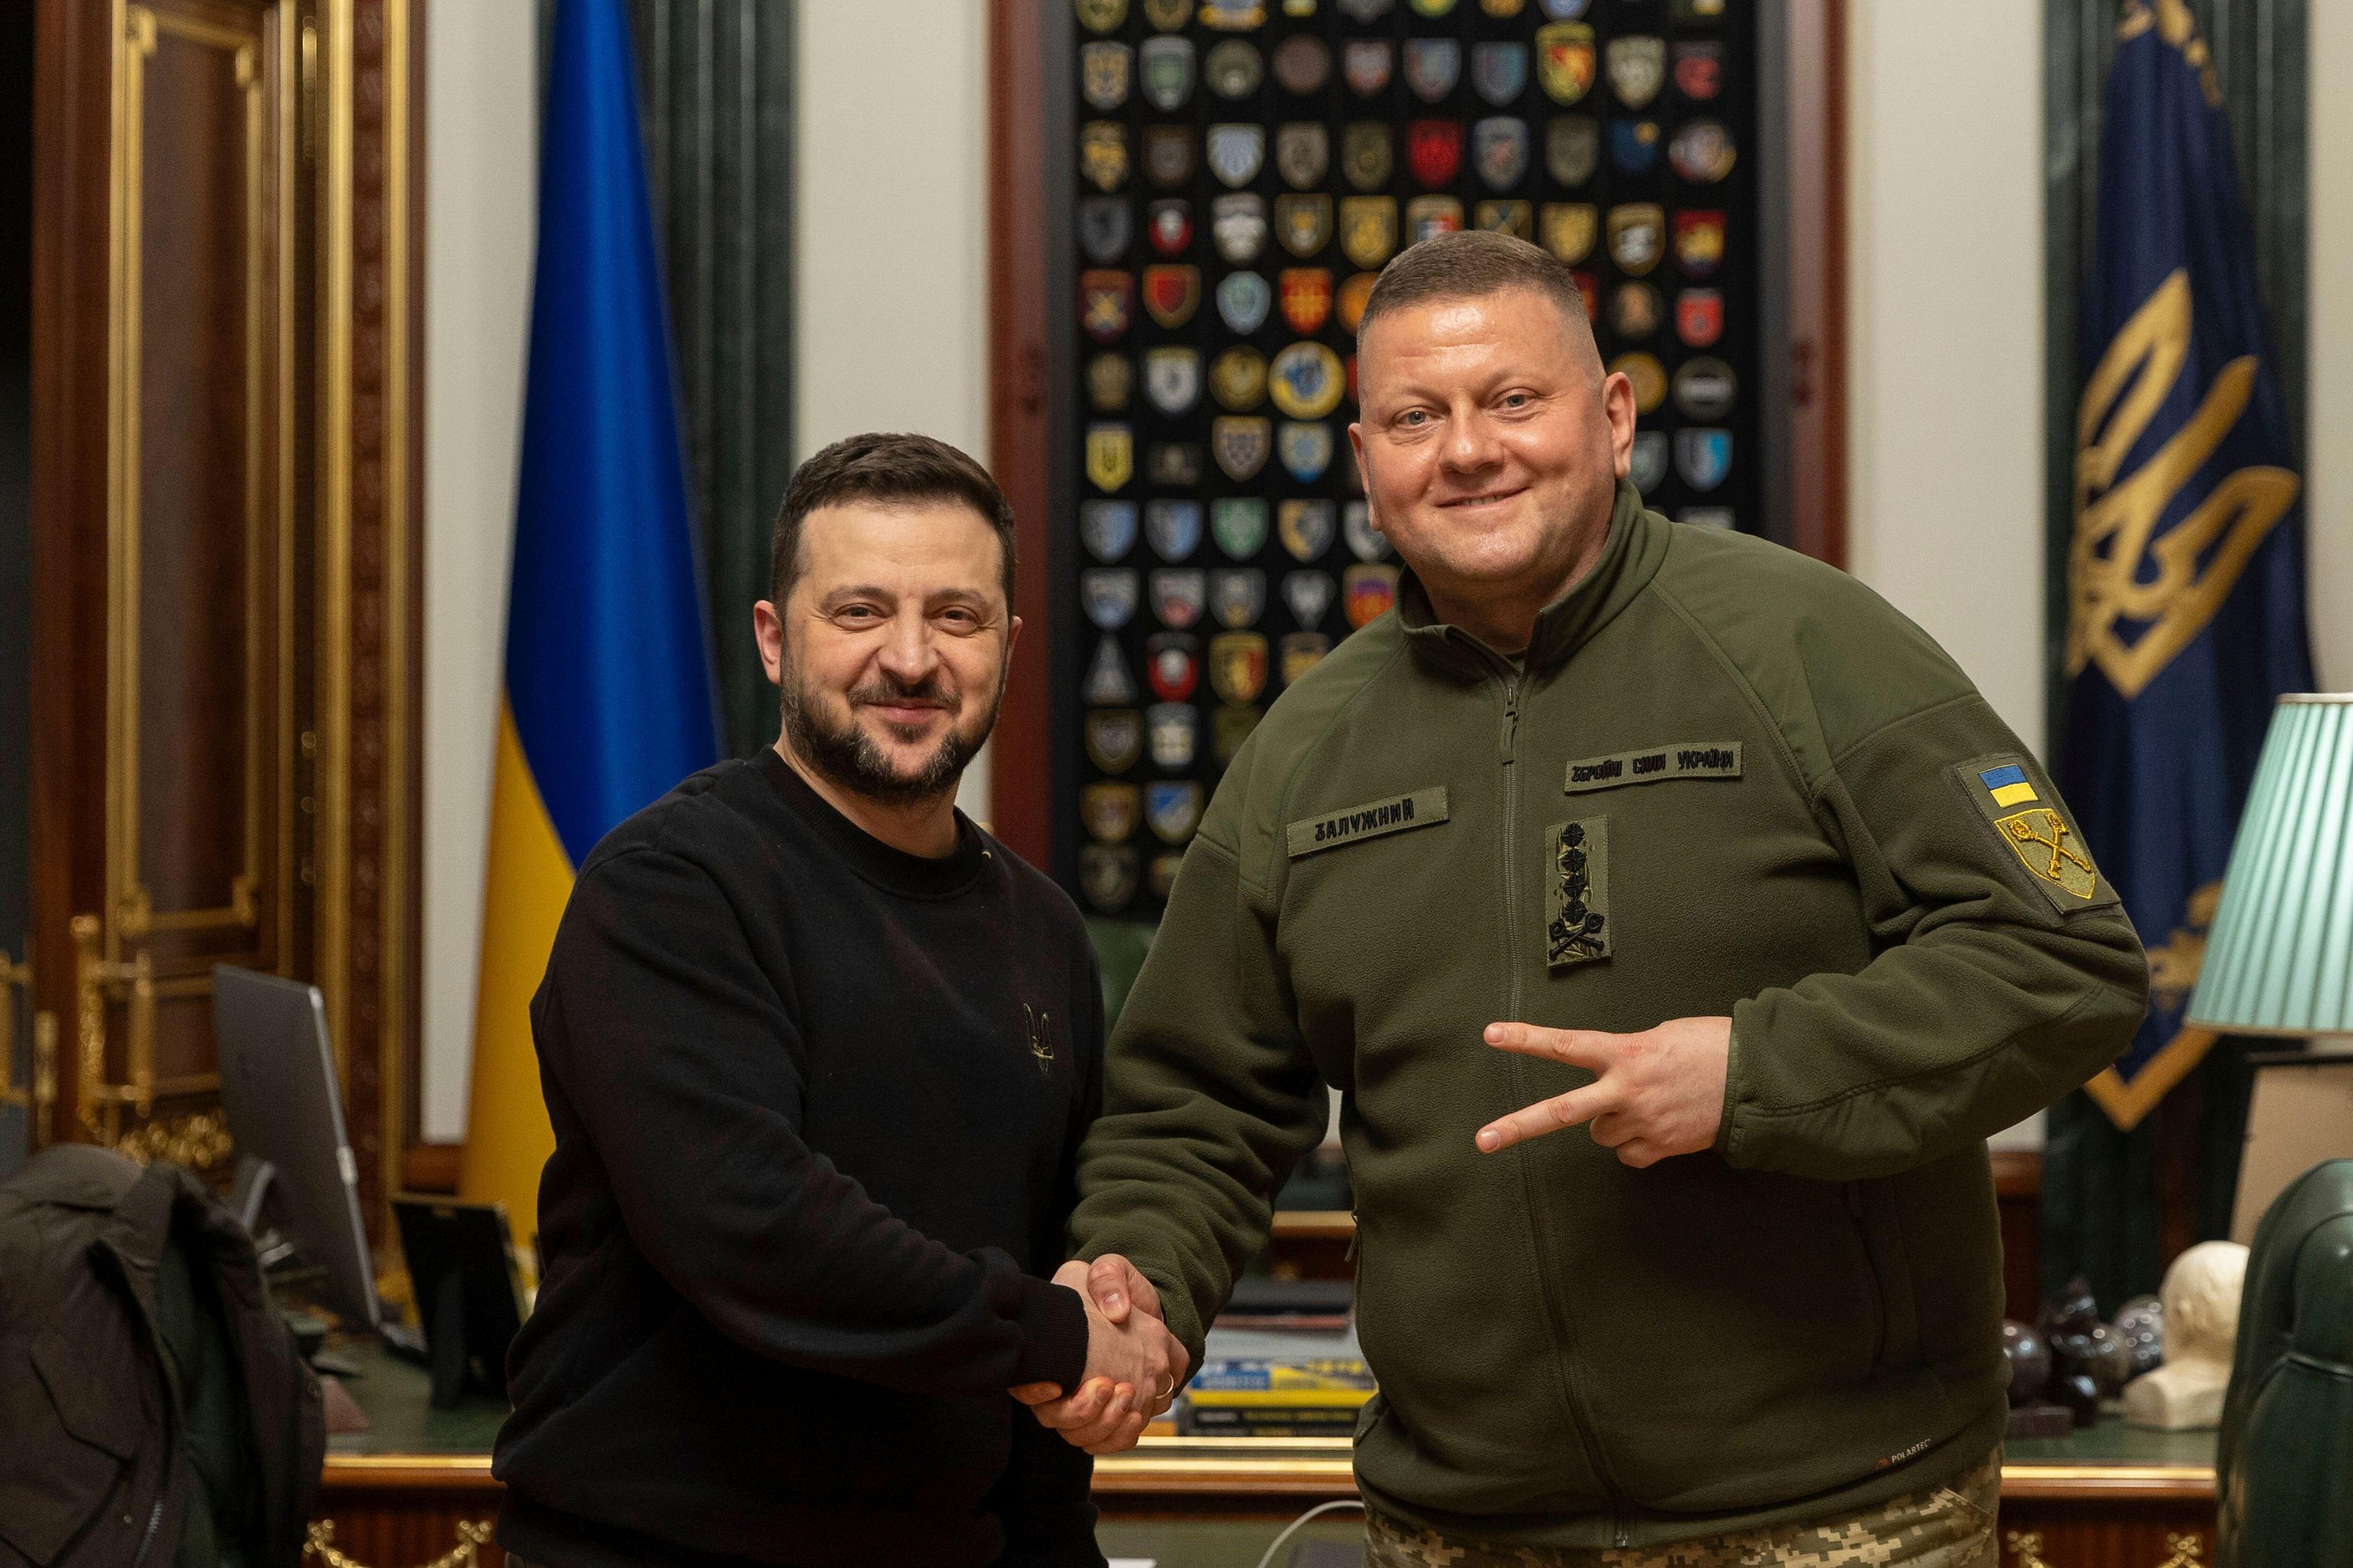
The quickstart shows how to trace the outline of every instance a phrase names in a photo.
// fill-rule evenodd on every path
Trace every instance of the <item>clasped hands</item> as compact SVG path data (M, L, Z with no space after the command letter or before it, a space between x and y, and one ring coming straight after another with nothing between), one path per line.
M1731 1034L1729 1016L1672 1018L1649 1030L1625 1034L1546 1028L1521 1023L1491 1023L1482 1037L1492 1047L1585 1068L1597 1075L1593 1082L1535 1103L1487 1125L1475 1135L1476 1147L1488 1154L1567 1127L1588 1123L1592 1139L1633 1169L1713 1147L1721 1125ZM1189 1355L1162 1322L1156 1290L1124 1256L1107 1253L1090 1263L1072 1260L1057 1270L1053 1281L1079 1290L1089 1316L1089 1349L1082 1386L1067 1395L1056 1384L1032 1384L1009 1391L1044 1425L1091 1454L1109 1454L1133 1447L1148 1421L1169 1407L1189 1368Z

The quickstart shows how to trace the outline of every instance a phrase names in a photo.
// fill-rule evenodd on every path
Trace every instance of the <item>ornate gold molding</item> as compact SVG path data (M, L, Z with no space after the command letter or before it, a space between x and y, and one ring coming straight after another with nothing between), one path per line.
M420 1568L477 1568L480 1548L492 1540L493 1525L488 1521L459 1522L456 1527L458 1545ZM334 1546L334 1525L332 1520L319 1520L310 1524L302 1553L305 1559L315 1557L328 1568L367 1568Z

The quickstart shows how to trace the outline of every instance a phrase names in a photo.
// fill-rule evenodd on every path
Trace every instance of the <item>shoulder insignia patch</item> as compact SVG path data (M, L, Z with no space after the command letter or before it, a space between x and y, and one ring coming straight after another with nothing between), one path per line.
M1440 823L1449 819L1445 787L1436 786L1293 822L1286 826L1287 855L1293 858L1386 835Z
M1681 742L1572 761L1567 765L1564 793L1577 794L1627 785L1692 777L1737 779L1743 776L1743 742L1725 741L1704 741Z
M2045 795L2020 756L1990 756L1958 764L1949 770L1996 836L2018 859L2035 884L2061 914L2118 903L2118 896L2098 873L2087 847L2053 796Z

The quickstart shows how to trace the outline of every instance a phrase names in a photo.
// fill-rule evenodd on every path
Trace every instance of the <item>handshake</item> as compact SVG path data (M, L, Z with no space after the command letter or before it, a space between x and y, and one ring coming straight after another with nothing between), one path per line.
M1052 1281L1077 1290L1084 1302L1089 1328L1088 1350L1081 1387L1068 1393L1051 1383L1027 1384L1009 1390L1014 1398L1031 1408L1039 1424L1061 1433L1067 1442L1096 1456L1132 1448L1148 1421L1169 1408L1189 1369L1189 1354L1163 1323L1155 1289L1122 1255L1107 1254L1089 1264L1072 1259L1056 1271Z

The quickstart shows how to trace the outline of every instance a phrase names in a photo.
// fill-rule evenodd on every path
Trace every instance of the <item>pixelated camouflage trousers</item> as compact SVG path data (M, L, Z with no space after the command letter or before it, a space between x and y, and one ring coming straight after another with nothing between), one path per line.
M1999 1568L1996 1523L2000 1489L2000 1449L1952 1483L1911 1493L1835 1520L1752 1530L1647 1548L1588 1550L1489 1542L1423 1530L1373 1512L1366 1526L1367 1568Z

